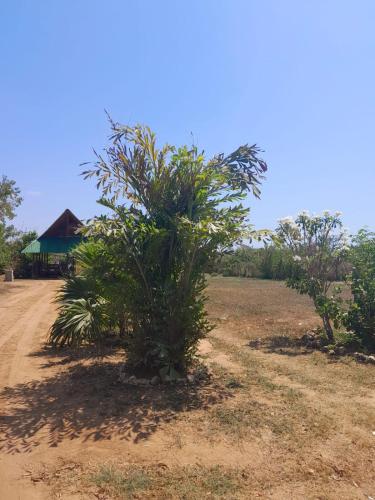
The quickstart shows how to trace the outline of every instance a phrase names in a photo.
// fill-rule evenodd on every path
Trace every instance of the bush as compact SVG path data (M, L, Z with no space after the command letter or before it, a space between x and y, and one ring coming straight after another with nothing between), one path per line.
M347 280L350 286L352 294L352 299L349 303L349 308L344 318L344 322L347 329L355 334L365 348L373 350L375 347L375 234L362 229L354 239L354 244L350 252L350 260L352 264L352 271L348 276Z
M102 243L93 241L86 241L77 246L72 254L80 271L79 275L66 278L57 297L57 302L60 304L58 318L52 326L49 339L52 345L61 347L65 345L77 347L83 344L92 342L100 343L107 334L117 334L124 337L126 326L126 314L124 307L127 296L130 292L129 285L122 278L121 272L115 274L109 251Z
M112 308L115 316L119 317L126 313L126 335L129 362L135 367L139 366L171 376L185 371L194 358L198 342L210 329L204 308L205 271L218 255L239 242L248 226L246 219L248 210L239 203L250 190L259 197L259 186L266 164L260 159L258 147L242 146L228 156L218 155L208 161L196 148L165 146L158 151L154 134L145 126L125 127L111 122L113 135L105 157L99 155L93 169L84 172L85 177L96 177L98 188L102 189L101 204L110 209L111 215L94 218L87 226L85 234L104 248L105 271L90 273L101 289L100 294Z

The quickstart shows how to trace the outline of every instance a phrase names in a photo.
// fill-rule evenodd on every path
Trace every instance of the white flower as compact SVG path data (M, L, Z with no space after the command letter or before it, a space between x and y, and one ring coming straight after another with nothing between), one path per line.
M336 211L334 215L336 216L334 217L340 217L342 214L342 212L338 211Z
M294 257L293 255L293 260L297 262L301 261L302 259L299 255L295 255Z
M294 218L292 216L289 216L279 219L279 223L281 224L292 225L294 222Z
M308 210L302 210L299 214L299 216L309 217L310 215Z

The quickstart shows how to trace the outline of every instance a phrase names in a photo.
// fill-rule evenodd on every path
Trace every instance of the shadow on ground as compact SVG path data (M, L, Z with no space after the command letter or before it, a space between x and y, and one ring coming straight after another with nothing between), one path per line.
M5 388L0 393L0 406L8 409L0 417L0 450L6 453L28 452L44 442L55 448L64 440L80 439L82 441L91 441L109 440L114 437L134 442L148 439L157 429L160 424L171 422L180 414L198 409L205 409L231 396L230 392L219 384L212 381L204 385L141 387L123 385L118 382L118 364L109 362L87 364L76 364L47 379Z
M93 345L80 346L79 348L66 347L60 348L54 347L47 344L40 349L29 354L30 357L38 357L48 360L40 366L43 368L50 368L56 366L64 365L81 360L92 360L99 361L108 360L124 351L120 343L115 341L113 342L108 342L104 345L97 347Z
M248 344L249 348L261 350L268 353L274 353L294 357L292 356L308 355L313 353L313 349L307 349L305 343L299 338L290 336L282 335L275 335L259 339L251 340Z

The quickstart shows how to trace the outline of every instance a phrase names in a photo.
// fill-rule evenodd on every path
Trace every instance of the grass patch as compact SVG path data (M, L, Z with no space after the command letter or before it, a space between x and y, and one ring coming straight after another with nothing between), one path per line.
M133 498L134 494L148 489L152 485L152 481L147 472L139 468L132 467L121 471L117 469L112 465L102 465L97 472L92 475L91 482L93 483L106 493L111 494L123 499Z
M210 417L213 429L226 432L226 434L236 438L237 440L241 440L247 437L250 431L265 426L264 417L265 406L253 401L250 403L235 407L227 407L223 406L215 408L210 412Z
M200 500L207 497L217 499L229 499L244 498L239 491L245 488L244 475L242 470L225 468L218 465L210 467L190 466L169 468L153 466L147 467L102 465L97 472L90 476L89 482L97 487L101 494L109 495L109 498L124 499L140 498L144 499L161 497L191 500Z

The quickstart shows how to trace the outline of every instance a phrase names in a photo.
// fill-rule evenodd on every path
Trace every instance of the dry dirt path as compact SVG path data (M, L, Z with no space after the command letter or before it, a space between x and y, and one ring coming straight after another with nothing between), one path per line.
M28 355L39 348L40 344L45 340L46 333L55 316L55 306L53 302L59 282L55 280L42 281L18 280L13 283L0 283L0 388L4 388L17 385L40 377L38 362ZM19 480L22 464L12 456L2 454L0 460L0 499L11 499L36 498L41 497L39 493L35 496L33 489L26 488ZM0 403L0 416L4 418L7 403L3 399ZM1 441L4 437L0 435Z

